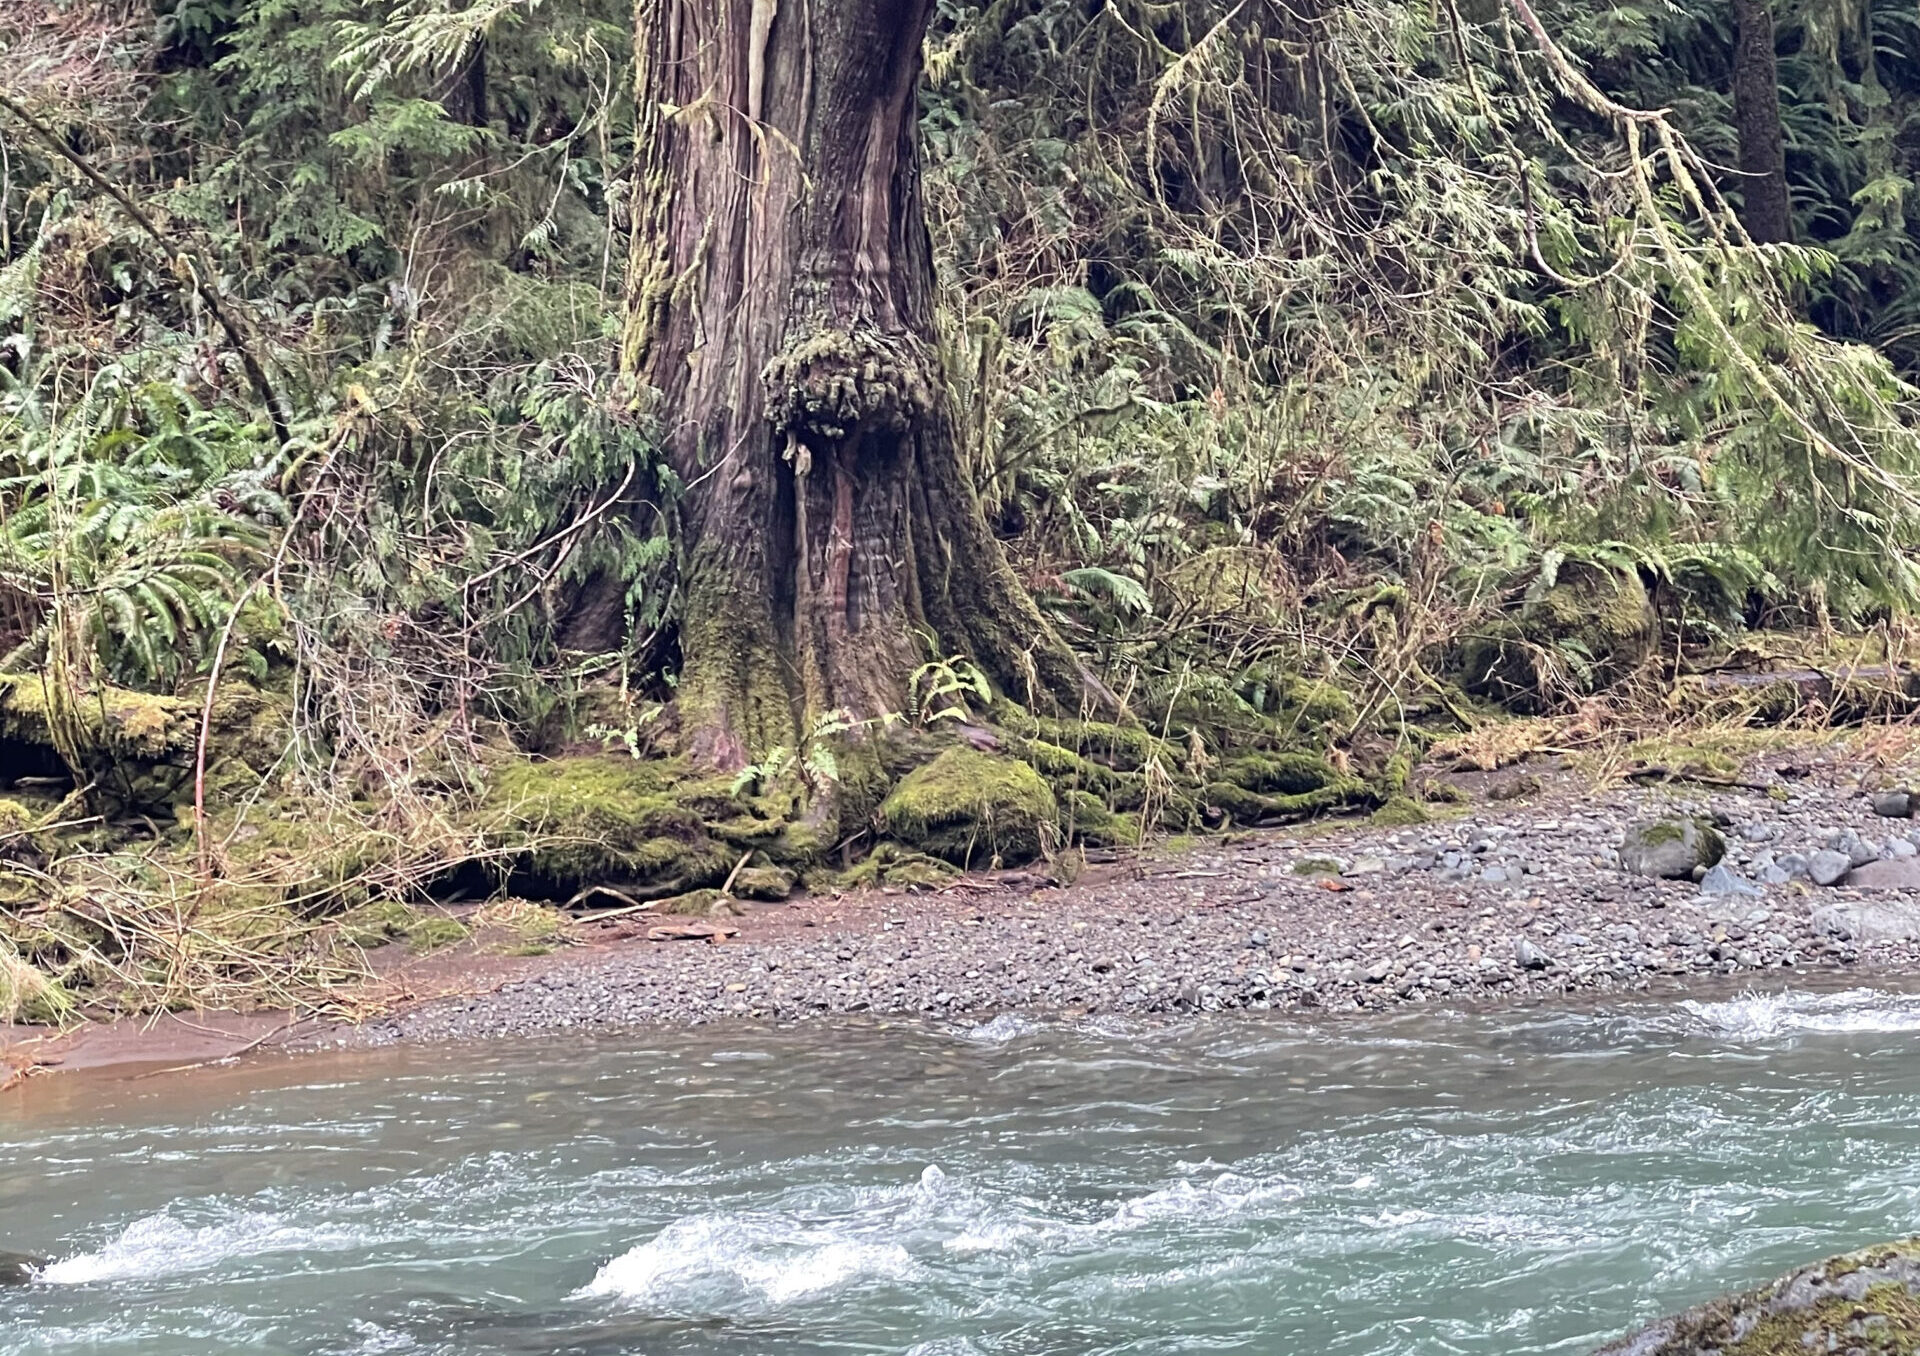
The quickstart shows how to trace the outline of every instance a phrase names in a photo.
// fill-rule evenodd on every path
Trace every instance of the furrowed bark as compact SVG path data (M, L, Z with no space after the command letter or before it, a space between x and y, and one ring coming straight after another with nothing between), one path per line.
M940 653L971 656L1019 699L1071 706L1111 702L1050 629L1011 571L961 469L935 331L933 261L924 219L917 137L921 44L933 0L638 0L635 17L641 128L622 367L657 401L651 408L668 457L688 489L682 501L681 716L697 758L736 768L776 744L794 745L818 716L841 709L862 720L906 707L908 677L925 657L922 629Z

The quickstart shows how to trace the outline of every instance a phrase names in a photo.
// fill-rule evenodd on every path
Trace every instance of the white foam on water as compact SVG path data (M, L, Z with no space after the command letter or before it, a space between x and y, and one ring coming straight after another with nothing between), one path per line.
M1720 1002L1687 1001L1678 1005L1692 1027L1703 1027L1714 1036L1745 1041L1771 1040L1797 1034L1898 1033L1920 1031L1920 996L1860 988L1837 993L1748 993Z
M34 1276L34 1285L81 1285L156 1278L212 1268L232 1258L290 1251L324 1251L356 1246L366 1241L361 1235L336 1229L317 1229L297 1226L276 1215L246 1210L205 1226L190 1226L164 1213L137 1218L103 1247L52 1262Z
M975 1025L961 1032L961 1037L968 1041L981 1044L1004 1044L1020 1038L1038 1033L1047 1029L1043 1023L1011 1013L1003 1013L986 1022Z
M916 1269L906 1249L896 1242L864 1238L843 1227L807 1223L790 1216L717 1214L675 1220L651 1240L606 1263L576 1297L609 1298L668 1309L707 1312L749 1305L777 1307L808 1300L859 1282L907 1279Z
M1270 1206L1297 1201L1303 1193L1300 1187L1288 1181L1265 1181L1226 1171L1210 1182L1197 1184L1188 1178L1121 1204L1104 1227L1110 1229L1128 1230L1165 1222L1182 1223L1208 1221L1257 1213Z

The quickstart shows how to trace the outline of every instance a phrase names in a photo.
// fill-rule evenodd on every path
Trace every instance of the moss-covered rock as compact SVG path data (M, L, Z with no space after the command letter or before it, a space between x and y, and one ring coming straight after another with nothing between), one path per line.
M1637 821L1626 828L1619 852L1619 863L1622 870L1630 874L1663 879L1687 879L1719 862L1726 853L1725 840L1712 825L1687 817Z
M1804 1356L1808 1353L1847 1353L1851 1356L1916 1356L1920 1351L1920 1238L1857 1251L1794 1272L1760 1288L1710 1302L1601 1348L1594 1356Z
M1520 610L1494 621L1463 642L1459 654L1460 680L1467 690L1523 711L1536 711L1558 696L1598 691L1645 664L1657 648L1660 635L1659 617L1638 572L1574 563L1561 566L1553 587L1536 592Z
M769 901L780 901L789 897L796 885L795 873L783 867L762 865L742 868L736 873L731 888L731 893L738 898Z
M1025 761L954 745L903 778L881 804L880 819L888 832L907 844L961 866L994 860L1011 862L1031 860L1053 845L1059 814L1057 799L1046 781Z
M1360 779L1339 771L1322 755L1295 753L1249 753L1227 763L1203 793L1206 803L1228 814L1239 824L1275 823L1298 819L1344 807L1368 804L1380 797Z
M507 763L492 771L481 810L492 835L510 851L521 849L521 887L532 893L563 897L596 885L636 887L658 897L723 883L738 855L710 833L707 821L691 805L683 769L674 763L612 754Z
M1062 796L1064 815L1063 829L1070 840L1083 845L1101 847L1136 846L1141 842L1142 832L1138 816L1130 813L1114 813L1099 796L1084 791L1072 790Z
M1335 787L1358 786L1357 781L1342 774L1320 755L1304 753L1253 753L1232 760L1221 769L1220 779L1248 791L1265 794L1300 795Z
M935 890L950 884L961 877L962 871L951 863L922 853L906 851L894 844L884 842L877 845L867 857L844 872L809 881L811 885L852 890L879 887L915 890Z
M1398 795L1388 799L1370 816L1370 823L1378 827L1409 827L1430 823L1432 816L1421 803L1408 796Z

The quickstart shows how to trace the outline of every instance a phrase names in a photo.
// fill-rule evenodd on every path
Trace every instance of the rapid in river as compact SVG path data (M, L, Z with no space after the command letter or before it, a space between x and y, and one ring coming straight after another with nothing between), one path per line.
M420 1353L698 1353L702 1356L1152 1356L1202 1352L1352 1356L1579 1354L1642 1320L1856 1244L1914 1231L1920 1212L1920 996L1860 990L1566 1012L1419 1014L1319 1024L1227 1019L1138 1027L998 1021L956 1030L841 1024L323 1054L147 1080L60 1075L0 1104L0 1247L52 1259L29 1285L0 1290L0 1351L7 1356Z

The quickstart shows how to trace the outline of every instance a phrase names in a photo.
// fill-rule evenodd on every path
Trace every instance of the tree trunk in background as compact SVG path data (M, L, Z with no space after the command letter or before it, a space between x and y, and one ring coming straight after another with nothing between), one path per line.
M1742 221L1753 240L1762 243L1790 242L1793 237L1793 221L1786 176L1784 137L1778 94L1778 70L1773 20L1766 0L1735 0L1737 27L1733 89L1743 198Z
M654 422L684 484L680 707L691 750L706 765L735 768L777 745L795 746L818 716L842 708L861 720L906 708L910 675L927 656L915 629L931 630L940 653L972 657L1019 700L1073 704L1107 697L1045 623L988 530L958 456L935 330L933 261L923 215L917 132L921 45L933 0L637 0L637 93L640 115L623 368L658 395Z

